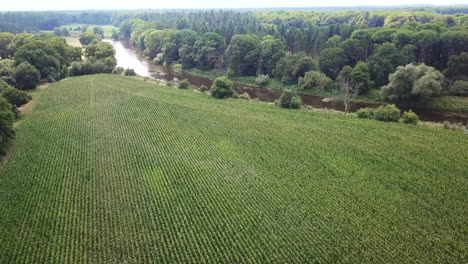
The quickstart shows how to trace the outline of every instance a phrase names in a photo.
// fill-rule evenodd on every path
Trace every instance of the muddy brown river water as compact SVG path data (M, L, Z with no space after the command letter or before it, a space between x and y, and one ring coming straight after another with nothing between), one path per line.
M119 41L105 40L113 45L116 51L117 66L125 68L133 68L138 75L154 79L165 82L177 82L186 78L193 86L199 87L203 85L209 88L213 82L209 79L204 77L198 76L184 72L179 72L167 67L161 65L157 65L153 63L143 54L134 48L129 42L123 41ZM468 124L468 113L449 111L443 111L424 109L413 109L413 111L419 115L420 119L426 121L441 122L445 121ZM282 91L236 83L235 88L238 93L248 93L251 98L267 102L273 102L280 97ZM344 107L342 103L334 101L328 102L323 101L324 97L302 94L301 97L303 104L311 106L315 108L324 108L344 111ZM356 102L349 106L350 112L365 107L377 107L381 104L376 103Z

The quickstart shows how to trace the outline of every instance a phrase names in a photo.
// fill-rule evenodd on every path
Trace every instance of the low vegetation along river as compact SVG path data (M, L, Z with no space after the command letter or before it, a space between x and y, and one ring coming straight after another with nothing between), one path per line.
M119 41L105 40L113 45L116 51L116 56L118 67L133 68L138 75L154 79L165 82L177 82L180 80L186 79L194 86L200 87L202 84L209 88L212 82L210 79L183 72L176 71L170 68L152 63L144 54L133 48L129 42ZM446 120L451 122L468 124L468 114L464 113L448 111L441 111L425 109L412 109L419 115L422 120L426 121L441 122ZM267 102L273 102L280 97L282 91L236 83L235 87L238 93L242 93L247 92L251 98ZM341 103L334 101L328 102L324 102L324 97L301 94L302 103L317 108L325 108L344 111L344 107ZM355 111L360 108L367 107L378 107L379 103L373 103L357 102L350 105L350 111Z

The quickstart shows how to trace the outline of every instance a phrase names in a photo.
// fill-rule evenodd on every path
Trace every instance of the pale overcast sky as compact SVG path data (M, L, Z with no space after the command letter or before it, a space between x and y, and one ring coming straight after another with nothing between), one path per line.
M255 7L306 7L329 6L348 6L371 5L439 5L468 4L468 0L390 0L382 1L360 0L334 0L322 1L300 0L268 0L264 1L256 0L236 0L232 1L214 0L174 0L170 1L146 0L116 0L112 1L98 0L80 0L76 1L68 0L2 0L0 6L0 10L70 10L85 9L89 10L94 9L138 9L189 8L232 8Z

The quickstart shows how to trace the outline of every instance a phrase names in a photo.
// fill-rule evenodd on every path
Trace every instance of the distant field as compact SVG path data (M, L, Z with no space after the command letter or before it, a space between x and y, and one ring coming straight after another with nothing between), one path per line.
M0 174L0 263L468 263L468 175L467 134L447 130L359 119L349 116L301 110L284 110L273 105L243 100L217 100L205 94L162 87L133 78L113 75L98 75L72 78L52 84L36 100L34 109L19 123L11 159Z
M88 25L87 31L88 31L92 32L94 27L97 26L102 27L104 32L104 37L107 38L111 38L112 34L112 30L114 29L118 30L118 28L110 25ZM62 28L67 28L72 36L81 34L83 32L80 30L74 30L78 28L78 27L83 28L84 24L71 24L67 25L59 26ZM41 31L44 32L48 32L53 33L53 31Z
M65 37L66 40L68 45L74 46L77 47L82 47L81 43L80 42L78 37Z

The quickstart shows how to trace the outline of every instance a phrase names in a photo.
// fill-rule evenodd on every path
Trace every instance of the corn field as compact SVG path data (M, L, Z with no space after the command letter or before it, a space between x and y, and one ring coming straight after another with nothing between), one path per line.
M11 158L0 174L0 263L468 263L468 138L466 134L439 129L359 119L350 116L301 110L287 110L268 104L236 99L218 100L204 94L160 86L128 77L109 75L95 75L68 79L51 85L38 99L32 112L18 125Z

